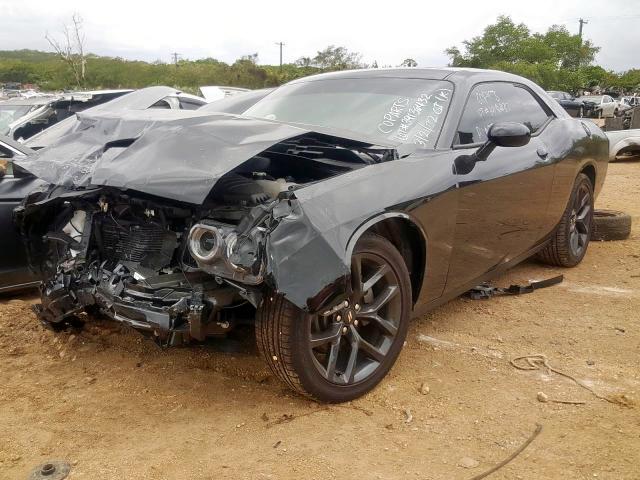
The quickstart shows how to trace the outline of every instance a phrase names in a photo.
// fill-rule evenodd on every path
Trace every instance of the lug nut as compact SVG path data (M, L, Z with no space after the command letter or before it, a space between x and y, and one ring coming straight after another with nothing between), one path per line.
M355 304L354 308L355 308L356 311L359 311L361 307L360 306L359 304Z
M337 315L336 320L338 322L340 322L342 319L341 315Z
M354 325L355 326L357 327L359 323L357 319L353 321Z
M342 328L342 333L345 334L347 333L348 329L346 326Z
M345 308L348 308L349 306L349 301L345 300L344 305Z

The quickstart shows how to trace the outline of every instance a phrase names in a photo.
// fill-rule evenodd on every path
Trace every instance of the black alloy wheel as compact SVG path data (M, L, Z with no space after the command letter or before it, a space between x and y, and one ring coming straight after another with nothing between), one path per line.
M571 249L571 253L576 257L582 256L588 245L592 226L593 210L593 203L591 190L586 183L581 183L575 194L573 201L573 205L569 219L569 244Z
M347 292L342 292L337 303L328 305L315 315L305 313L279 295L265 296L256 316L256 335L259 349L273 372L292 389L324 402L345 402L361 396L379 383L396 361L406 338L411 310L411 284L404 259L393 245L385 238L372 234L365 234L358 242L352 255L351 268L351 281Z
M537 254L537 258L547 264L566 267L572 267L580 263L587 251L593 227L594 204L593 185L587 175L580 173L575 181L570 199L563 215L554 232L545 247Z
M327 381L340 385L353 385L369 378L383 363L389 353L397 335L402 315L402 299L400 293L400 281L397 274L382 256L370 252L360 252L353 255L351 266L352 291L348 299L336 308L310 317L308 343L315 367Z

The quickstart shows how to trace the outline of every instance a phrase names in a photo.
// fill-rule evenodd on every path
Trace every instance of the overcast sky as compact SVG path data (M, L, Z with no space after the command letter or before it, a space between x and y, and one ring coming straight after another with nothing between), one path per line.
M590 21L584 28L584 36L602 48L596 61L606 68L620 71L640 67L640 2L636 0L538 0L534 2L502 0L430 2L423 0L349 2L345 0L288 0L200 1L194 0L145 2L132 0L0 0L0 50L24 48L50 50L44 36L46 32L57 33L74 12L80 13L85 23L87 49L93 53L134 59L171 61L170 52L178 52L188 59L211 57L230 62L245 54L258 53L260 63L278 64L278 41L284 41L284 62L290 62L302 56L311 56L331 43L362 53L365 63L377 61L379 65L397 65L405 58L415 58L420 66L443 66L449 61L442 50L481 33L484 27L501 14L509 15L517 22L524 22L534 31L545 31L552 23L565 24L571 32L577 32L580 16Z

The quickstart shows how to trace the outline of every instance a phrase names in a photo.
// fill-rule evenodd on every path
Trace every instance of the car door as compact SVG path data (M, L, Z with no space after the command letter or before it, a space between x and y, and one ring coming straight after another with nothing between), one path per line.
M526 124L532 132L530 143L520 147L496 147L486 160L478 162L470 173L458 176L459 199L452 253L446 290L457 289L529 250L547 233L549 221L548 204L554 177L554 167L544 142L544 130L554 117L549 107L525 86L508 82L478 83L471 91L458 126L453 149L461 155L472 155L486 141L489 127L497 122L516 122Z
M576 111L576 106L569 95L565 92L561 92L560 95L561 100L560 101L561 106L567 111L570 115L575 116L577 112Z
M14 171L12 159L15 155L20 155L25 149L12 142L0 140L0 163L4 167L0 169L0 229L1 233L0 238L0 292L13 290L29 284L35 284L39 279L28 269L26 253L21 238L13 223L13 210L29 192L44 182L25 174L21 174L19 170Z

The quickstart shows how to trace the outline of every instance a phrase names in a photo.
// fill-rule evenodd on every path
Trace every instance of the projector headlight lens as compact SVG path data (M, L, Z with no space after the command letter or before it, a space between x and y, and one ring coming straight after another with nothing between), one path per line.
M193 227L190 232L188 246L192 255L198 262L209 263L214 261L222 255L223 249L223 240L222 235L219 229L215 227L200 224Z

